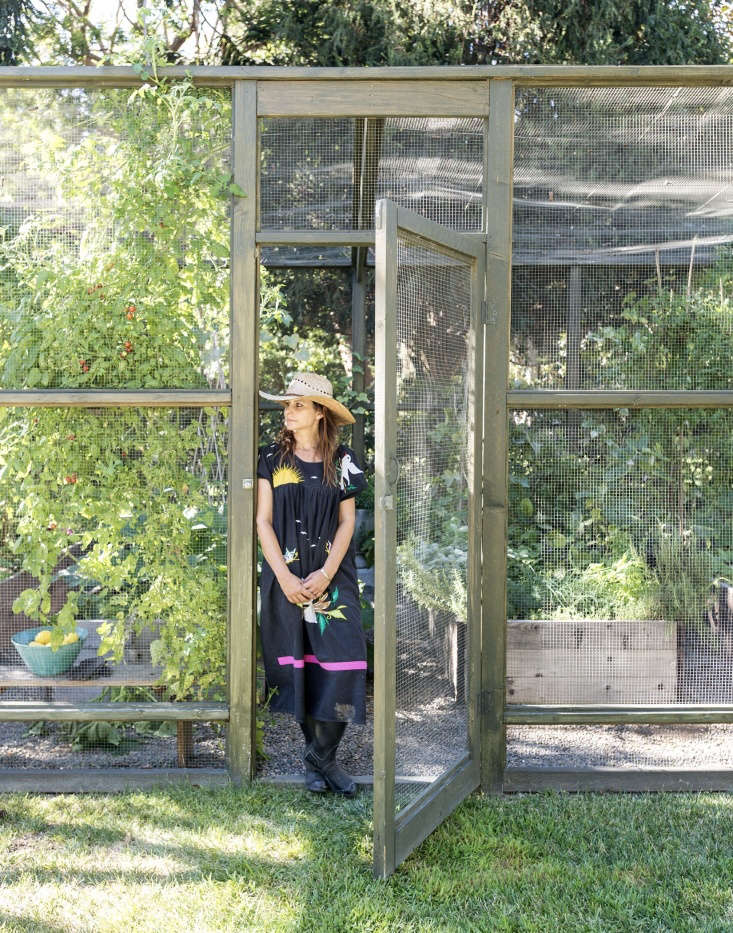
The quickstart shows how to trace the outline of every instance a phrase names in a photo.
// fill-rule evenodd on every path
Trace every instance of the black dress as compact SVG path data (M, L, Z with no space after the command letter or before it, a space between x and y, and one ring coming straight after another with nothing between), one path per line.
M260 584L260 632L268 688L278 688L269 703L272 710L292 713L299 722L308 714L322 721L365 722L366 645L362 627L353 538L341 564L321 598L302 607L287 600L269 564L263 560ZM287 565L294 574L303 579L325 564L338 526L340 501L354 496L366 486L366 478L351 449L341 443L336 452L337 486L323 483L323 464L304 461L295 456L294 465L281 461L277 444L270 444L259 449L258 476L269 481L273 494L273 527Z

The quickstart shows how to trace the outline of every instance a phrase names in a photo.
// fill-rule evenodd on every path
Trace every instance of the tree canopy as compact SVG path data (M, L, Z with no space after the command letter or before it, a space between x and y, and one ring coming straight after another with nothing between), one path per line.
M196 64L261 64L315 66L354 66L456 64L715 64L730 61L733 44L730 0L604 0L274 0L152 0L78 3L74 0L4 0L0 7L0 64L118 64L131 60L145 43L155 42L165 61Z

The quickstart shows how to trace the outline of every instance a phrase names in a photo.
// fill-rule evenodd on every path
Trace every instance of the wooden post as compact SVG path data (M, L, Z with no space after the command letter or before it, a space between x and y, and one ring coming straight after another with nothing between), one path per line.
M375 199L384 126L384 119L365 119L355 122L354 187L352 222L355 229L368 229L374 226ZM352 307L351 311L352 333L352 356L355 366L352 370L352 388L354 392L363 392L365 387L366 311L367 247L353 247L352 252ZM363 463L365 448L364 438L365 420L364 415L356 415L356 422L352 429L352 446L358 460Z
M254 81L238 81L234 83L232 100L233 122L232 168L234 181L246 192L246 197L233 198L231 237L231 379L232 401L230 425L230 469L228 502L229 642L229 700L230 714L227 755L232 780L237 783L254 777L256 761L256 709L255 686L256 664L256 550L255 517L257 422L258 310L257 256L255 239L258 171L257 152L257 87Z
M508 431L506 402L511 300L511 280L514 89L511 81L491 80L485 176L488 209L486 213L487 253L487 319L484 356L483 487L481 657L481 781L483 792L496 793L502 790L506 745L503 718L505 695L506 584L507 562L506 556Z
M376 374L375 389L375 558L375 579L381 582L375 589L374 622L375 635L374 682L374 872L377 877L387 877L395 868L395 807L394 792L395 770L396 644L396 544L395 481L394 468L396 444L396 263L387 259L396 255L397 230L395 206L381 201L376 224L377 265L375 339Z
M191 761L193 754L193 726L191 721L177 721L177 763L179 768L186 768L190 766Z

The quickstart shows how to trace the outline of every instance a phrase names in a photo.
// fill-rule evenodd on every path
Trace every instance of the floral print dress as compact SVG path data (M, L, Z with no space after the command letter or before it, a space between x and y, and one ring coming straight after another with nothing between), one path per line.
M308 714L323 721L365 722L366 645L362 627L353 538L343 560L326 590L318 600L301 606L288 602L270 566L263 560L260 582L260 633L268 688L277 688L269 704L272 710L292 713L299 722ZM351 449L342 443L336 450L337 486L323 484L323 463L303 461L295 455L293 463L281 462L277 444L270 444L259 449L258 476L269 481L273 494L273 527L289 570L302 579L325 564L338 526L340 501L353 497L366 486L366 478Z

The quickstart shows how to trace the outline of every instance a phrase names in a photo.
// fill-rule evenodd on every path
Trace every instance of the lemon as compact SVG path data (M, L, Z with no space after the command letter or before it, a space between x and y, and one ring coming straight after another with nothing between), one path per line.
M75 631L70 633L66 634L63 640L62 644L65 645L74 643L78 641L78 635Z
M37 633L34 639L35 642L44 645L49 645L51 638L51 632L48 630L42 630Z

